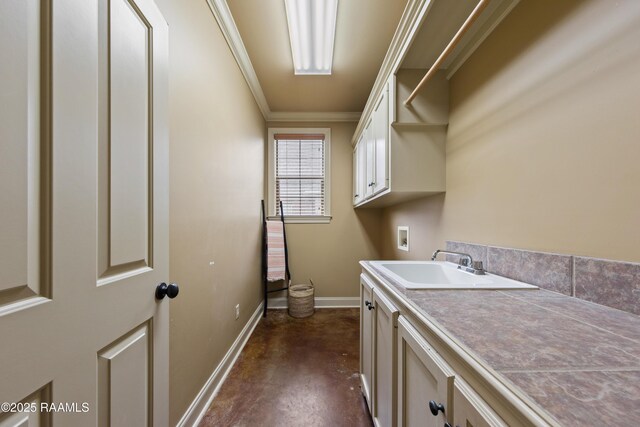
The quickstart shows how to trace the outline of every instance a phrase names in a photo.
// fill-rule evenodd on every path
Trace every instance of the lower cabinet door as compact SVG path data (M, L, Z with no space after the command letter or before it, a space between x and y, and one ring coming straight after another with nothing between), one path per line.
M372 368L373 360L373 342L372 338L373 320L373 304L373 287L365 276L361 274L360 281L360 371L362 390L364 396L370 409L372 408L371 395Z
M396 372L397 368L396 359L397 327L398 309L376 289L373 290L374 313L373 344L374 348L373 371L373 397L372 414L375 426L387 427L396 425L396 396L397 383Z
M397 348L398 358L398 401L397 414L398 426L443 427L448 422L453 422L453 416L451 408L453 408L452 399L454 372L409 322L403 315L398 320L398 344ZM467 427L464 423L460 427Z
M455 426L460 427L507 427L506 423L502 421L480 396L466 383L457 377L454 382L454 390L453 394L454 408L454 413L453 418Z

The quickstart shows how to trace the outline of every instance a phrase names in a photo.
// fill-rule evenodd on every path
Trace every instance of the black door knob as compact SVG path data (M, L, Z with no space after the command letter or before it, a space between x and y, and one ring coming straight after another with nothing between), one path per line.
M429 407L431 412L434 416L438 416L439 411L445 412L445 409L443 404L439 404L432 400L430 401L429 402Z
M160 300L167 296L172 299L178 295L179 291L179 286L174 283L168 285L163 282L156 287L155 297Z

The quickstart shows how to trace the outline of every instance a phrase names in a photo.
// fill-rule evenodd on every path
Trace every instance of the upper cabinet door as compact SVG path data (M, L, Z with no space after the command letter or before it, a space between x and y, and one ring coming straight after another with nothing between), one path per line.
M359 154L361 147L360 142L358 142L353 152L353 204L355 205L359 203L362 197L359 190L360 190L361 180L359 160Z
M363 142L365 143L366 151L366 181L365 183L366 197L373 195L373 186L375 182L375 146L374 129L373 118L371 118L368 123L363 133Z
M373 114L373 121L375 145L375 177L372 185L374 195L388 188L389 168L388 156L389 154L389 98L388 88L383 92L377 104Z
M355 206L362 201L366 196L366 169L367 171L366 162L366 157L367 153L366 144L364 140L364 135L359 139L354 151L353 156L353 202Z

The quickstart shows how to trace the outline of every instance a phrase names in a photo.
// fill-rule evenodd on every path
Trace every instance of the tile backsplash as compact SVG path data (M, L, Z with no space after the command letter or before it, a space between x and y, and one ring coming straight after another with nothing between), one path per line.
M447 250L469 253L475 260L482 260L487 271L495 274L536 285L542 288L632 313L640 316L640 264L541 252L499 247L454 241L446 241ZM455 261L454 257L448 256L446 260Z
M611 261L580 257L574 257L574 273L575 296L582 299L613 307L636 314L640 314L640 264Z

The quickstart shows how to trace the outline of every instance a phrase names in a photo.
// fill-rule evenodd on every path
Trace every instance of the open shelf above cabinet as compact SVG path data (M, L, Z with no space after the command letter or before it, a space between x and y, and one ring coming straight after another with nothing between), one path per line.
M409 0L352 139L354 150L353 203L355 207L383 207L422 197L445 192L446 139L449 117L449 79L520 0L492 0L469 28L433 77L407 107L404 102L477 5L477 0Z

